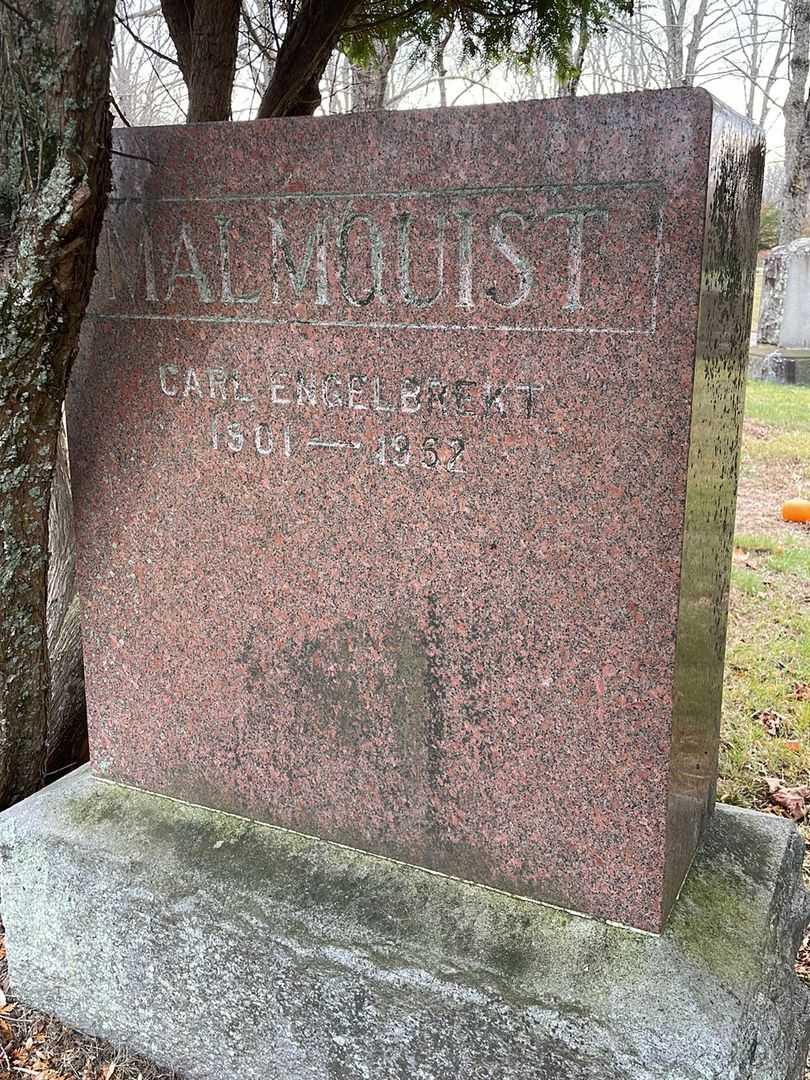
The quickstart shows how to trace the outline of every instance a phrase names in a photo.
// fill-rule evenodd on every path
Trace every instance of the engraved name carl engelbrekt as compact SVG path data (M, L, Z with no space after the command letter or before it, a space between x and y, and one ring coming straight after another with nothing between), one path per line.
M519 330L522 312L529 328L575 327L588 312L600 279L621 274L628 264L615 243L615 232L643 226L655 241L658 192L641 182L605 190L554 188L553 197L542 189L483 189L479 192L393 193L382 195L225 196L196 200L191 213L184 200L118 200L107 226L100 256L101 288L96 305L99 317L159 318L219 322L272 322L443 328L505 325ZM654 266L644 267L645 319L654 306ZM649 332L646 325L618 327L613 332ZM628 223L627 214L640 214L641 225ZM586 329L601 329L591 321Z
M528 381L500 381L408 375L396 379L352 371L271 371L261 385L251 383L237 369L215 366L197 367L172 364L159 365L158 378L161 394L180 403L186 401L207 403L210 412L208 432L211 448L235 453L254 452L259 458L280 454L288 458L302 451L369 451L373 463L404 468L417 464L424 468L461 472L467 446L461 434L443 434L446 424L436 431L429 430L431 421L502 418L510 416L530 420L537 416L541 386ZM366 414L390 423L420 420L419 433L381 431L366 443L360 435L348 440L312 434L312 421L342 413ZM258 421L235 417L221 407L228 403L253 406L267 418ZM290 420L306 421L307 436L299 435L303 428Z

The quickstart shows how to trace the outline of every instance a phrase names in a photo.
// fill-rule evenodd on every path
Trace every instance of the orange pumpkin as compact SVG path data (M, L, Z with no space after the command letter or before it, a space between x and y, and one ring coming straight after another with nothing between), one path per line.
M782 511L782 516L785 521L796 522L810 522L810 500L795 498L787 501L783 504Z

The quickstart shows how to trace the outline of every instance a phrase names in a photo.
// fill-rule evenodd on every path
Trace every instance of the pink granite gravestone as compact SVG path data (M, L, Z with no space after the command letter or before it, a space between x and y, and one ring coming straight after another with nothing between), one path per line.
M69 417L93 765L100 776L250 817L649 931L662 928L713 804L729 565L761 152L757 135L700 91L668 92L451 110L117 131L116 181L101 244L92 308L71 390Z

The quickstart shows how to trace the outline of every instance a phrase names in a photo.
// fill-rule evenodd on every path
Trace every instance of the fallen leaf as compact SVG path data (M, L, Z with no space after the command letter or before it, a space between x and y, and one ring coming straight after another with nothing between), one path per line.
M759 720L765 730L770 735L777 736L785 719L773 709L766 709L760 711L755 714L754 718Z
M803 701L810 700L810 684L806 683L797 683L794 688L794 697L798 700Z
M112 1061L107 1067L104 1073L104 1080L111 1080L116 1069L116 1063Z
M771 777L766 779L768 794L770 802L784 810L796 821L803 820L808 812L807 800L810 799L810 787L802 785L794 787L786 787L780 779Z
M806 935L803 943L798 955L796 963L796 972L805 979L810 978L810 935Z
M801 749L801 740L786 740L785 745L786 749L795 752L799 752Z

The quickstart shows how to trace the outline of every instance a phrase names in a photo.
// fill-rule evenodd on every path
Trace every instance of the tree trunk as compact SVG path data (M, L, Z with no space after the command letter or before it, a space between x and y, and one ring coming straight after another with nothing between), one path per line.
M397 43L380 40L375 40L372 45L372 53L365 65L352 65L352 112L380 111L385 108L388 76L396 56Z
M49 689L46 624L49 503L64 396L95 269L95 253L110 177L108 94L114 0L41 0L23 10L0 5L4 63L3 104L0 132L5 174L18 175L21 198L12 219L0 297L0 595L3 617L0 621L0 805L7 806L41 787L45 766Z
M229 119L238 41L239 0L161 0L162 11L176 50L180 67L189 95L188 122ZM348 17L358 5L358 0L304 0L289 24L257 113L258 118L313 114L320 104L320 80Z
M578 32L576 50L573 49L573 41L569 50L569 63L570 73L568 78L560 84L560 95L574 97L576 96L584 65L585 56L590 40L590 36L586 20L582 17Z
M183 78L190 97L191 89L191 74L193 70L193 54L192 33L194 22L194 0L161 0L160 6L177 56L177 62L180 67L180 74Z
M683 85L693 87L695 80L698 56L701 49L704 23L708 7L708 0L701 0L693 18L689 45L687 51L683 80Z
M792 44L790 59L788 91L783 109L785 126L785 183L782 199L779 244L789 243L801 235L808 211L808 191L810 187L810 95L807 90L807 80L810 67L810 0L793 0L791 7Z
M231 101L237 56L240 7L239 0L162 0L161 7L178 56L178 61L188 92L187 122L223 121L231 119Z
M786 174L786 184L782 201L779 236L780 245L787 244L803 235L807 224L810 201L810 116L807 116L801 132L790 172Z
M686 7L686 0L679 0L677 11L673 0L664 0L664 27L667 44L666 62L668 86L676 86L681 84L684 70L683 55L684 47L683 36Z
M73 517L65 428L63 423L60 431L52 489L49 519L49 555L47 621L47 642L50 676L46 773L50 775L87 760L88 755L83 663L79 601L76 586L75 545Z
M446 33L439 41L436 48L435 57L435 66L437 74L440 107L444 108L448 106L447 83L446 50L452 36L452 24L450 28Z
M300 8L289 27L279 51L272 79L265 91L257 114L259 118L299 115L312 115L320 104L321 99L319 86L321 77L348 17L357 5L357 0L303 0Z
M161 0L161 9L175 49L182 76L190 95L193 67L193 50L192 37L195 8L194 0Z

